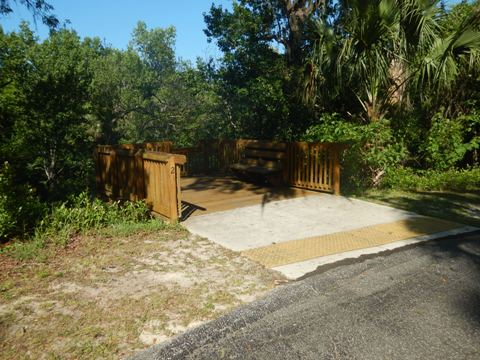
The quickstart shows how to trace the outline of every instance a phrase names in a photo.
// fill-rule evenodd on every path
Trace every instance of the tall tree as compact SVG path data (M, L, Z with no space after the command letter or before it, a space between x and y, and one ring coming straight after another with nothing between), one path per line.
M30 48L27 61L32 69L19 85L19 90L23 95L19 114L14 125L11 145L18 157L17 161L26 165L24 169L31 183L44 190L44 195L49 198L64 194L78 186L86 186L89 178L88 174L93 140L90 123L87 117L88 101L88 86L91 80L90 64L97 50L94 43L86 42L82 43L74 31L60 30L41 43L36 43Z
M232 119L231 124L237 136L278 137L291 137L293 133L301 133L311 120L311 114L301 101L300 81L305 54L309 44L306 31L308 25L312 18L325 16L327 5L321 1L287 0L242 0L233 4L233 9L229 11L219 6L212 6L209 12L204 15L206 26L205 32L211 42L214 39L224 54L219 72L219 76L222 84L222 95L231 108Z

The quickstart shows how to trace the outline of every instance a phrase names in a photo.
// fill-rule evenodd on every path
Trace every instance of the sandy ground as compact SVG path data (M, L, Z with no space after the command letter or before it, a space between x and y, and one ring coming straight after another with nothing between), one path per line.
M182 230L168 231L124 237L94 236L77 238L70 246L44 262L17 263L3 255L0 259L0 359L110 358L121 358L151 345L156 344L221 315L239 304L250 302L260 297L280 280L282 276L218 245Z

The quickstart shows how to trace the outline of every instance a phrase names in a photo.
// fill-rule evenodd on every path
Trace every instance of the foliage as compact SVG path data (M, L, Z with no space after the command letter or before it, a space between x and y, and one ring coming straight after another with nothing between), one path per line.
M441 170L449 170L460 162L464 158L466 153L474 149L478 149L480 145L480 138L477 136L472 137L467 143L464 137L473 124L478 126L478 118L474 117L460 117L454 120L444 118L438 113L432 120L432 124L427 134L427 138L424 144L424 150L427 163L432 169ZM474 120L477 124L469 121L467 120Z
M405 147L403 143L395 139L389 125L389 122L385 120L364 125L360 125L343 121L338 114L323 115L320 124L313 126L307 130L303 140L310 141L347 143L347 149L344 156L344 176L348 186L354 187L377 186L381 183L382 177L388 170L396 167L405 160L407 155Z
M107 48L92 63L93 76L89 89L91 95L90 102L90 113L96 124L95 133L96 141L108 144L123 142L134 142L155 141L166 139L174 141L180 145L193 145L199 138L221 134L224 127L222 123L223 115L222 105L214 84L209 73L208 65L199 60L195 67L186 62L176 59L174 53L175 29L171 27L164 29L158 28L148 29L145 23L139 22L133 33L133 37L127 50L123 51Z
M194 145L200 138L222 137L225 132L224 108L207 64L199 61L196 67L175 58L174 48L175 32L174 28L150 29L141 21L135 29L129 49L123 51L107 47L97 38L80 39L74 30L62 29L52 33L45 41L39 42L26 23L22 24L18 33L0 31L0 141L0 161L10 161L19 182L35 188L43 201L60 201L93 185L92 151L95 143L142 142L169 139L180 145Z
M477 167L457 170L457 169L442 170L442 171L430 169L431 170L414 170L410 168L401 167L389 169L382 183L382 187L412 191L456 191L460 192L473 191L480 191L480 168Z
M28 257L35 256L49 244L65 246L75 234L84 234L91 231L97 231L110 227L115 228L114 232L128 234L129 227L138 230L145 228L156 228L157 219L152 223L148 207L142 202L126 202L122 205L118 202L106 203L98 199L90 199L89 195L85 192L70 198L68 201L53 205L51 209L38 224L31 239L26 239L22 242L15 242L5 247L4 251L22 259Z
M91 76L89 69L89 62L94 57L99 43L81 42L77 34L71 31L62 30L53 34L41 44L33 44L29 50L29 59L31 69L25 79L19 85L19 89L24 96L21 102L22 110L15 123L11 140L20 157L28 161L30 178L42 179L34 186L41 186L47 198L54 197L60 192L78 191L88 185L90 162L93 140L88 131L90 125L86 115L86 106L88 99L88 86Z
M119 222L100 229L96 231L99 235L109 237L124 237L134 235L138 235L144 233L149 233L161 230L169 229L170 230L179 230L183 228L177 223L173 224L169 224L154 218L153 218L139 222Z
M228 136L237 137L273 139L284 139L303 132L310 122L311 111L300 100L298 82L301 77L301 65L304 49L304 15L317 12L322 2L314 1L308 7L304 1L276 2L260 0L243 0L234 4L231 11L213 5L208 13L204 15L207 28L205 32L210 41L215 41L224 54L215 72L220 94L228 110Z
M0 119L6 119L0 149L0 160L9 161L19 181L30 185L36 189L43 199L56 199L86 187L91 180L91 152L93 144L93 136L89 133L90 123L87 117L88 86L91 76L89 69L90 60L95 56L99 43L87 41L82 42L74 31L62 30L54 33L42 43L38 42L26 24L22 24L20 33L2 34L2 54L11 60L2 70L5 76L6 82L0 89ZM15 55L12 59L8 55L11 48L15 49Z
M16 183L13 172L9 164L6 161L0 169L0 242L17 235L28 234L34 226L43 215L45 208L40 202L33 189L23 184Z
M91 200L87 193L81 193L80 195L73 197L68 201L53 207L51 212L42 220L36 230L35 237L44 239L48 242L59 243L64 246L71 236L77 233L84 233L89 230L99 229L108 225L124 222L139 222L149 219L149 210L145 203L141 202L127 202L122 206L117 202L109 204L97 199Z
M374 121L388 115L389 109L408 106L412 98L420 96L424 99L429 96L437 96L442 92L452 89L452 85L465 64L478 64L480 47L480 32L477 28L480 21L477 8L471 14L454 25L448 32L441 27L443 23L439 19L440 8L437 1L400 1L382 0L376 1L356 0L354 1L340 1L334 14L329 18L312 19L312 50L308 57L308 72L306 80L307 95L315 101L329 101L332 96L325 96L325 86L332 84L336 90L331 95L346 98L350 92L358 99L368 120Z
M53 29L57 27L59 22L56 16L52 14L53 8L50 3L44 0L0 0L0 15L4 15L9 14L13 12L12 5L12 1L15 3L19 3L27 8L33 15L34 19L39 18L41 19L43 23Z
M236 137L245 137L289 139L303 137L308 138L317 124L327 130L323 117L336 112L349 121L341 120L333 125L339 129L328 129L328 134L350 130L349 125L389 119L390 125L380 125L389 140L382 140L378 153L385 152L384 141L398 144L388 148L389 154L371 155L376 162L384 163L373 172L380 174L386 166L382 158L392 159L391 163L407 158L412 166L430 166L437 161L432 158L439 128L431 120L435 113L446 119L456 119L476 112L480 103L480 49L479 2L463 2L448 9L438 1L411 0L407 1L378 0L374 1L274 2L263 0L244 0L234 4L232 10L226 10L219 6L212 6L209 13L205 14L206 33L210 41L215 41L224 54L216 71L219 92L227 106L229 121L229 133ZM463 132L463 142L453 146L453 158L445 167L464 161L471 165L478 159L473 140L478 132L478 124ZM444 153L452 149L444 147Z

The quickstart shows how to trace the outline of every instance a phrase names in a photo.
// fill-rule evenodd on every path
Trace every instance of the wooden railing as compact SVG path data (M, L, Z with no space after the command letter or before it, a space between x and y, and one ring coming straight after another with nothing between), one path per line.
M209 141L201 141L197 146L193 147L173 148L171 152L178 154L182 154L186 156L188 160L186 164L182 168L182 176L190 176L202 174L224 174L230 172L230 166L240 160L243 155L243 151L245 144L249 140L211 140Z
M284 163L284 180L287 185L313 190L329 192L336 194L340 194L340 154L343 148L341 144L322 143L292 142L286 144L286 155ZM204 174L225 174L230 172L230 167L241 160L244 156L244 150L246 145L254 140L238 139L240 140L222 140L202 141L196 147L180 148L173 148L172 152L185 155L188 160L182 168L182 176L190 176Z
M107 145L99 145L105 148L117 149L126 150L138 150L142 149L144 150L162 152L171 153L172 147L172 142L168 141L162 141L160 142L148 142L136 144L129 144Z
M336 194L340 194L340 153L343 148L341 144L323 143L292 142L294 143L287 143L286 158L286 163L284 169L284 179L286 183L292 186L308 189L329 192Z
M165 152L146 150L151 146L129 145L121 146L97 146L95 151L97 192L113 199L136 200L145 200L154 212L173 221L179 219L181 212L180 167L184 165L186 161L185 156ZM158 149L171 149L171 143L157 143L151 147Z
M138 200L145 200L154 212L172 220L178 220L181 215L181 199L180 176L207 174L226 174L230 172L230 167L241 160L245 155L245 147L251 140L225 140L205 141L194 147L184 148L173 148L170 142L108 146L98 146L95 151L97 192L113 199ZM283 179L286 184L295 187L340 194L340 156L343 146L338 144L294 142L286 144L286 154L283 165Z
M340 195L340 154L343 148L341 144L322 143L292 142L286 144L286 156L284 162L284 170L283 177L286 184L297 187L306 189L329 192ZM190 176L202 174L225 174L230 172L230 166L240 161L244 156L245 147L248 143L256 140L221 140L203 141L194 147L172 149L172 152L185 155L188 160L182 168L182 176Z

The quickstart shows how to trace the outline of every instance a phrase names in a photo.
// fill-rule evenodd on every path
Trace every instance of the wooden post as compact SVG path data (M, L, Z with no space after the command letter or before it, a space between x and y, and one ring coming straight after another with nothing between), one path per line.
M333 146L333 154L334 158L333 165L333 193L336 195L340 195L340 147L337 143L331 146Z
M166 186L165 193L169 194L169 204L168 208L170 213L169 217L172 222L177 221L179 217L178 210L178 202L177 185L177 181L176 166L174 156L170 156L167 162L167 183L163 185Z
M225 150L226 146L225 145L225 141L220 139L219 141L218 139L218 147L217 151L218 161L218 172L222 174L224 174L226 170L226 164L225 157L226 159Z
M182 218L182 208L181 189L181 165L179 164L175 164L175 178L177 187L176 188L177 206L177 210L178 218Z
M93 156L94 156L95 167L96 187L95 192L97 196L101 193L103 193L102 178L101 174L102 170L102 169L99 162L99 154L98 147L95 147Z
M135 185L135 189L136 201L145 199L145 173L143 163L143 156L144 150L140 149L135 153L134 158L134 167L135 171L132 175L135 179L136 184Z
M290 143L286 143L285 154L285 158L284 156L282 167L283 165L283 178L284 184L289 184L289 175L291 156L291 150L290 152L291 147Z
M201 147L203 154L203 169L205 174L209 174L209 156L207 146L207 142L204 140L203 139L201 143Z
M111 195L114 200L118 200L117 199L119 195L119 177L118 173L119 173L118 167L117 160L116 150L112 150L110 153L111 175L112 195Z

